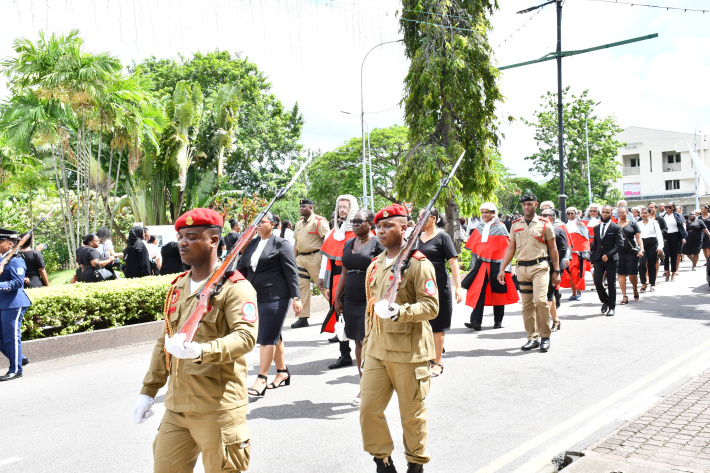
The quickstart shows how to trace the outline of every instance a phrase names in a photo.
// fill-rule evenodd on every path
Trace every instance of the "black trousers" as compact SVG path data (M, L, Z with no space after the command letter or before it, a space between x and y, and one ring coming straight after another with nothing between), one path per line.
M657 274L656 267L656 262L658 258L657 252L658 248L658 241L656 237L643 238L644 254L640 259L639 266L640 279L642 284L646 284L647 279L646 276L646 270L648 273L648 279L651 286L655 286Z
M608 304L609 309L615 309L616 301L617 264L617 261L610 258L607 262L600 261L594 264L594 283L599 298L602 304ZM605 290L603 283L605 273L608 286Z
M669 271L669 265L671 272L677 272L678 256L682 242L680 232L673 233L666 233L664 236L665 254L665 258L663 263L664 271Z
M351 349L349 343L349 341L340 341L339 343L339 347L341 355L342 356L346 357L350 357L351 355Z
M488 274L485 274L480 294L476 306L473 310L470 317L471 324L478 325L482 324L485 300L486 290L489 283ZM501 324L503 319L505 306L503 304L498 306L493 306L494 318L494 324Z

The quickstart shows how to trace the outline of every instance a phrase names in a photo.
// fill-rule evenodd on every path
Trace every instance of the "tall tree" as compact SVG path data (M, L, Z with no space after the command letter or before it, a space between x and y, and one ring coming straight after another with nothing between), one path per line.
M598 203L616 202L620 195L619 191L613 187L614 181L620 177L619 164L615 159L619 148L625 145L614 138L622 130L618 125L614 116L601 118L591 113L596 101L588 97L588 90L583 91L580 97L573 95L568 99L569 88L563 90L563 124L566 136L565 141L565 182L569 205L585 209L589 203L586 153L585 118L589 113L588 124L592 195L594 201ZM559 176L557 139L558 135L557 120L557 93L547 92L542 98L541 110L535 112L533 121L523 120L527 125L535 128L535 137L539 150L525 159L533 162L530 171L538 174L549 180L547 187L559 189Z
M496 81L499 73L492 64L492 50L488 42L488 33L491 28L488 18L497 8L497 0L403 0L403 9L400 22L404 35L405 53L411 62L405 81L405 122L409 126L412 148L400 164L396 185L399 196L420 205L426 203L435 190L440 179L446 176L463 150L467 151L455 179L441 196L440 203L444 206L450 235L460 245L459 228L459 203L465 212L470 212L480 200L491 198L499 180L494 165L499 138L495 112L497 103L503 99Z

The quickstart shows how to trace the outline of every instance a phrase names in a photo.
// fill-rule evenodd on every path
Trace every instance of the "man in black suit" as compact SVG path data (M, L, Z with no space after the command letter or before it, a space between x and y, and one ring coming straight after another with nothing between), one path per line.
M617 269L618 253L623 245L623 237L620 226L611 221L612 209L611 205L605 205L601 211L601 222L594 229L594 238L591 248L591 261L594 266L594 281L597 293L602 304L601 312L609 316L615 315ZM603 283L605 273L608 286L608 294L605 289Z

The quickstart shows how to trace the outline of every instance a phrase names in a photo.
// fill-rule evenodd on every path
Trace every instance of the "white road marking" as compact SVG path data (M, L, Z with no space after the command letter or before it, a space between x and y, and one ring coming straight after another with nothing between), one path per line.
M21 461L21 458L19 457L12 457L4 460L0 460L0 466L4 466L7 465Z
M611 407L617 402L654 381L688 360L692 360L675 373L646 390L644 398L656 394L659 390L703 365L707 364L710 359L710 340L699 345L596 404L542 433L503 455L475 473L492 473L496 472L511 462L533 450L558 435L575 427L574 433L568 433L561 442L532 459L515 472L524 472L537 471L533 465L539 465L537 469L544 467L556 454L617 418L628 410L630 404L635 405L641 396L637 395L631 402L621 409L614 409L606 415L597 415L603 411ZM594 419L585 428L579 427L591 417Z

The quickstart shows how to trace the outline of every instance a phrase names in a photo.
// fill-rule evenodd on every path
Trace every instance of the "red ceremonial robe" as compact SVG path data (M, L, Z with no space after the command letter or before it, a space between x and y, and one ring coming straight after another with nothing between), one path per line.
M327 236L319 252L327 258L325 280L324 284L330 289L330 298L329 302L332 307L334 299L334 297L342 271L342 256L345 243L350 239L355 237L354 232L350 231L345 232L344 240L340 241L336 240L335 235L338 229L334 229ZM323 324L323 331L331 333L334 333L334 328L337 318L333 315Z
M508 232L504 224L496 217L490 227L488 241L483 242L482 238L485 225L481 220L475 227L465 246L472 254L472 268L462 284L468 285L465 305L475 308L479 299L485 278L488 277L488 283L485 294L484 306L496 306L512 304L518 302L519 298L513 282L511 273L505 272L505 286L498 283L497 278L500 268L510 241Z
M560 286L564 288L570 288L572 282L577 290L586 290L585 277L585 271L589 269L590 247L589 232L585 222L576 219L571 226L569 221L565 228L567 232L569 247L572 255L567 269L563 272Z

